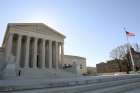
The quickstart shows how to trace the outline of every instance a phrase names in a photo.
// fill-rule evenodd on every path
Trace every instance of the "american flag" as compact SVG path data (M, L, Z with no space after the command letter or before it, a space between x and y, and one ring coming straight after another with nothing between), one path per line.
M126 31L126 35L129 36L135 36L135 34L131 32Z

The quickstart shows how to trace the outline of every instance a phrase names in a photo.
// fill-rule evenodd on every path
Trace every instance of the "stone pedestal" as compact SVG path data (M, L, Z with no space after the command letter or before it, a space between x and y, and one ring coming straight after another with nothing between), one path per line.
M9 61L11 62L6 62L5 60L5 62L9 64L6 64L6 66L3 73L5 74L3 76L5 79L10 78L15 78L17 76L16 73L16 64L14 63L15 61L15 57L11 55L10 56L10 60Z
M7 65L3 73L4 73L4 77L3 75L4 79L11 78L15 78L16 76L16 65L14 64L7 64Z
M74 62L72 66L73 72L74 72L78 75L82 74L80 72L80 66L76 63Z

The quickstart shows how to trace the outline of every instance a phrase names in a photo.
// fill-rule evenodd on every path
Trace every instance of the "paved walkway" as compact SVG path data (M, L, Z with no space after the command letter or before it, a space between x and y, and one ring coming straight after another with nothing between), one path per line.
M126 92L123 93L140 93L140 89L136 89Z

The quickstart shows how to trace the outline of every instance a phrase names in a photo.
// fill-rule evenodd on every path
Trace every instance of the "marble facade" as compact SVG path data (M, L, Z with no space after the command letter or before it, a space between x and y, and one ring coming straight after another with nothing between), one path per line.
M7 28L4 40L2 47L5 48L6 52L6 60L10 65L9 61L12 55L14 57L16 73L18 75L20 75L21 71L26 69L55 69L57 70L62 68L63 61L64 55L64 40L65 36L59 33L53 29L42 23L9 23L7 27Z

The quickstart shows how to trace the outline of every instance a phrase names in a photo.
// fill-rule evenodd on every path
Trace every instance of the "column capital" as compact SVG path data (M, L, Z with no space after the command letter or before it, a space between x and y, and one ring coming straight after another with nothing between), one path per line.
M14 33L9 33L9 38L12 39L13 39Z
M14 35L16 33L10 32L9 31L9 35Z
M47 40L43 38L42 40L46 42Z
M52 40L48 40L49 44L50 43L54 42Z
M62 44L64 44L64 42L59 42Z
M22 36L24 35L18 34L16 35L21 36Z
M19 39L23 38L22 37L22 35L20 34L18 34Z
M55 41L56 45L58 45L58 42Z
M31 37L32 36L27 36L27 39L30 39Z
M38 38L34 38L35 44L38 40Z
M18 34L19 39L23 38L22 37L22 35Z

